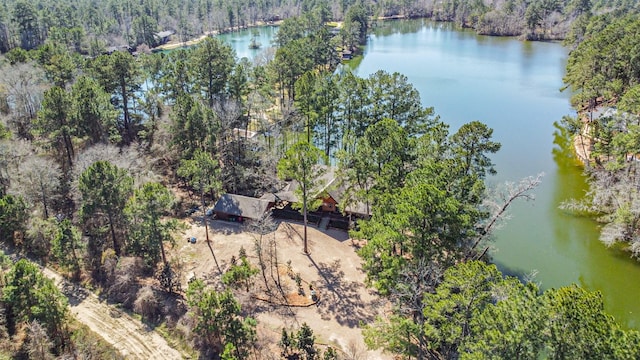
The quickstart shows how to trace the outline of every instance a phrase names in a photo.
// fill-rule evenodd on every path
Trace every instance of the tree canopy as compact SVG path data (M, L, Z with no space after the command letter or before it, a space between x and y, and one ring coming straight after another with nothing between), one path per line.
M566 39L571 50L565 83L573 91L576 107L594 110L603 103L615 104L629 115L638 115L637 16L620 16L620 9L634 8L635 3L603 1L511 1L492 3L462 0L403 2L240 2L236 0L126 3L120 0L93 3L63 0L56 2L10 0L0 4L0 52L6 53L0 88L0 235L24 252L50 262L101 289L109 298L150 318L171 318L158 296L179 302L180 264L171 262L164 245L173 243L178 218L200 202L205 216L206 204L225 192L261 197L265 192L278 193L286 180L294 185L305 222L304 253L309 253L306 232L307 216L329 189L318 179L332 173L342 194L341 209L354 227L351 236L364 241L359 253L368 281L394 308L388 317L367 325L367 342L404 357L433 358L637 358L638 333L621 329L603 310L601 295L572 286L541 292L536 285L504 277L489 261L490 232L513 200L528 196L539 180L527 179L500 201L488 197L486 179L497 171L491 158L501 147L488 126L475 120L453 130L421 101L420 94L405 75L380 70L363 79L346 70L336 71L339 51L358 51L371 27L386 31L376 16L427 16L494 34L519 35L529 39ZM191 338L204 355L229 359L256 356L256 322L242 310L232 290L246 292L256 285L252 280L257 271L246 254L211 279L193 281L186 293ZM588 208L610 222L603 230L610 243L628 241L634 255L640 253L636 158L640 150L640 131L636 118L616 115L591 127L594 137L605 140L592 148L609 173L596 181L609 192L589 194L603 206ZM12 332L29 321L29 335L48 333L59 346L66 315L59 293L30 264L19 261L5 276L2 302ZM282 19L275 47L252 61L237 58L231 47L216 37L206 36L198 45L165 53L148 51L162 41L156 33L168 28L181 42L202 34ZM290 356L319 357L312 329L304 324L297 333L283 332L282 349ZM264 255L278 267L275 239ZM33 348L47 348L46 336L34 337ZM344 20L341 29L332 29L329 20ZM264 259L258 259L268 288ZM328 349L322 353L326 359L338 356ZM176 314L187 309L175 306Z
M542 356L552 359L583 358L594 358L630 359L638 356L637 343L640 335L637 331L620 329L611 316L604 313L601 293L587 291L574 285L540 292L534 283L523 284L516 278L504 277L495 266L475 261L455 265L445 270L441 282L432 290L424 293L418 307L406 309L407 304L398 304L393 315L386 319L380 319L365 329L365 337L370 347L382 347L405 358L439 359L444 358L477 359L506 359L521 358L534 359ZM402 314L410 310L415 314L408 317Z

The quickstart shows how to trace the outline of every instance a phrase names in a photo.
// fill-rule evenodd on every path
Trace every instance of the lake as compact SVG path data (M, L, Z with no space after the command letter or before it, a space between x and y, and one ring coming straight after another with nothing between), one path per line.
M432 106L454 133L464 123L478 119L494 129L494 139L502 144L501 151L493 156L499 175L489 179L491 186L544 172L543 182L535 191L536 201L516 203L510 210L511 218L496 234L492 254L494 261L505 273L519 276L536 272L535 279L543 289L576 283L590 290L599 290L603 295L606 310L626 327L640 329L640 264L621 251L607 248L598 241L599 225L590 219L568 215L557 208L562 201L583 195L587 188L581 167L569 159L553 158L554 122L574 113L569 104L570 94L560 92L568 51L556 42L525 42L513 38L478 36L473 31L458 30L450 23L436 23L425 20L387 22L375 29L370 36L363 57L353 60L354 71L363 78L380 69L404 74L419 91L424 106ZM254 57L248 48L251 31L233 33L231 42L239 56ZM270 43L266 34L272 28L263 28L259 40L264 46Z
M277 32L278 26L262 26L235 32L226 33L216 36L229 44L230 44L235 51L238 59L245 57L249 59L253 59L260 54L272 46L271 42ZM255 34L256 38L256 42L260 44L260 48L254 49L250 49L251 39Z

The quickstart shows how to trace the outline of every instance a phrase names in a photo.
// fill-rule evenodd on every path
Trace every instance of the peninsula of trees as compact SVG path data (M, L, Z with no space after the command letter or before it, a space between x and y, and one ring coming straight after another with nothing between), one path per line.
M566 135L575 136L574 144L578 153L582 154L590 180L591 190L584 199L568 202L562 206L568 210L596 216L604 225L600 238L607 246L621 246L637 259L640 255L640 236L639 227L640 211L638 199L638 156L640 150L640 65L636 58L637 50L640 45L640 18L636 13L614 18L608 14L594 17L580 28L582 41L577 42L569 57L564 81L572 92L572 103L579 113L576 118L565 117L560 128Z

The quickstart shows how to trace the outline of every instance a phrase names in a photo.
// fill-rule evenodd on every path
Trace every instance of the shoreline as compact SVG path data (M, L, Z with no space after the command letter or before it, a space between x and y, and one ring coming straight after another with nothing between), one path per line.
M171 41L153 48L152 51L157 51L174 50L183 47L193 46L202 41L209 36L214 36L228 33L236 31L244 30L256 27L271 26L280 26L284 20L279 20L267 22L261 21L245 26L241 27L225 28L222 32L218 30L209 31L189 40L183 42L177 41ZM399 20L418 19L416 18L403 15L395 15L391 16L380 16L372 20L376 21ZM330 21L325 24L337 28L341 28L343 23L342 21ZM424 19L428 19L430 18L424 17ZM422 19L423 17L417 17Z
M171 50L195 45L209 36L214 36L231 32L249 29L254 27L273 26L280 26L286 19L266 22L260 21L244 26L226 28L222 31L218 30L209 31L189 40L181 42L179 41L171 41L153 48L152 52ZM440 22L430 17L424 16L391 15L393 16L379 16L375 18L371 18L370 21L384 21L403 20L424 19L436 22ZM515 35L487 34L482 34L482 35L494 37L501 37L505 36L510 37L520 37L525 34ZM341 28L343 21L330 21L325 24L335 24L335 28ZM546 39L542 39L532 40L534 41L560 41L563 39ZM447 23L451 21L443 21ZM472 29L477 33L476 29Z
M216 30L210 31L203 34L195 38L188 40L184 42L180 42L170 41L162 45L156 47L151 50L157 52L160 51L173 50L178 49L182 47L187 47L195 45L202 41L208 37L232 32L237 31L244 30L256 27L271 26L279 26L283 20L279 20L272 22L259 22L242 27L227 28L222 31Z
M588 167L591 162L591 149L593 145L592 138L588 135L590 130L590 125L587 119L581 116L583 125L581 128L579 133L573 136L573 149L577 159L583 167Z

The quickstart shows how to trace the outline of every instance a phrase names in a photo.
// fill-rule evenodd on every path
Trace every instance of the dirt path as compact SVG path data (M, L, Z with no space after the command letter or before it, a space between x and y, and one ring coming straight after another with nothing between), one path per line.
M182 359L183 357L178 351L170 347L165 340L157 333L129 315L103 302L94 294L85 289L65 281L60 275L49 269L44 268L43 273L54 281L60 289L68 298L71 312L74 317L113 346L127 359Z

